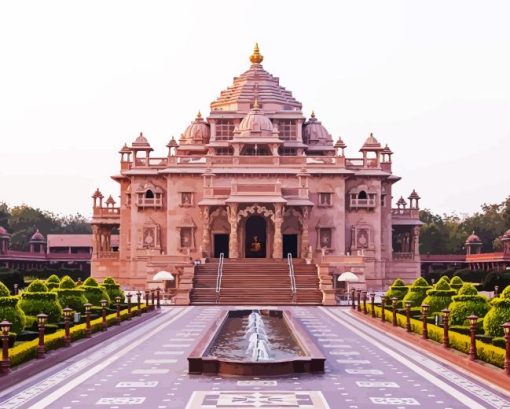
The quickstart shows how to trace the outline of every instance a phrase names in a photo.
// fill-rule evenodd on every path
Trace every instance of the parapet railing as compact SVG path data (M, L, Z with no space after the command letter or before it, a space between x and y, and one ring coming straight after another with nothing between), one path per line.
M216 290L215 288L216 296L216 303L218 303L220 298L221 287L221 283L223 271L224 253L220 253L220 254L217 271Z
M293 264L292 254L288 252L287 259L288 259L289 273L290 281L291 285L292 299L293 302L296 302L296 286L294 269Z

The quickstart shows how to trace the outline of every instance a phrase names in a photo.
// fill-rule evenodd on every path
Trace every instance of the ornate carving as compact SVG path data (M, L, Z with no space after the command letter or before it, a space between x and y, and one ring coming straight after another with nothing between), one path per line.
M270 218L274 223L275 219L275 214L272 210L268 209L264 206L260 206L259 204L255 204L253 205L248 207L238 212L237 217L237 222L241 220L243 217L245 218L252 214L260 214L267 218ZM281 209L280 211L280 218L281 216ZM230 216L229 219L230 221Z

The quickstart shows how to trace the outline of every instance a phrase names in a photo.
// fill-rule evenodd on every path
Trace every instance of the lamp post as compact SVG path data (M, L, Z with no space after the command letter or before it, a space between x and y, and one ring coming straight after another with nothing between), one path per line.
M351 308L354 310L356 308L355 303L355 291L357 291L353 288L352 290L351 288Z
M449 318L450 310L446 309L442 309L443 317L443 344L444 348L449 348Z
M406 321L406 330L407 332L411 332L411 327L410 314L411 302L409 301L405 301L404 303L405 307Z
M101 303L102 311L102 331L106 331L107 329L106 309L106 308L108 301L104 299L103 299L99 302Z
M430 306L427 304L422 304L422 319L423 325L422 338L424 339L428 339L428 329L427 325L428 323L427 321L428 313Z
M39 334L39 341L37 353L37 359L41 359L44 358L45 354L44 336L45 332L45 327L47 320L48 316L43 313L41 313L37 315L38 328Z
M136 294L137 298L137 315L141 315L141 292L139 291L138 290Z
M156 299L157 301L157 305L156 305L159 310L161 308L160 295L160 291L161 291L159 287L156 290L157 295Z
M133 294L129 293L126 295L128 307L128 320L130 320L132 316L131 309L131 301L132 295Z
M371 310L371 314L372 318L376 318L375 309L375 293L370 293Z
M494 287L494 297L498 297L499 295L499 287L500 286L496 285Z
M362 291L363 307L363 312L365 315L368 314L367 307L367 291Z
M505 372L507 376L510 376L510 322L507 322L502 325L504 332L504 337L506 345L506 351L504 364Z
M18 295L18 292L19 286L16 282L14 285L14 295Z
M89 338L91 337L92 330L91 332L90 317L92 304L88 303L87 303L85 304L84 305L85 309L86 321L86 337Z
M70 322L73 311L73 309L67 307L63 309L64 317L65 329L64 346L68 347L71 345L70 330Z
M393 326L397 326L397 305L398 299L397 297L393 297L391 298L392 302L392 324Z
M469 355L469 359L473 361L477 359L476 340L476 326L478 317L473 314L468 317L468 318L470 325L470 342Z
M381 296L381 320L384 324L385 320L385 310L386 296L382 295L384 296Z
M121 320L120 313L120 306L121 298L122 297L118 296L116 298L115 296L116 306L116 324L119 325L120 325Z
M10 362L8 350L9 334L10 329L12 324L8 321L4 320L4 321L0 322L0 327L2 334L2 350L1 373L4 374L8 374L10 371Z
M150 296L149 294L150 294L149 290L145 290L145 298L146 310L147 312L150 308L150 304L149 300Z

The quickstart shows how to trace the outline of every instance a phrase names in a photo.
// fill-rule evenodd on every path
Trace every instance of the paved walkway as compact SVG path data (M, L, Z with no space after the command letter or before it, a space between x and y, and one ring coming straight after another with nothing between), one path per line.
M327 357L326 373L322 375L300 375L276 378L229 378L216 376L188 376L186 358L212 321L223 311L223 307L164 308L160 316L133 330L77 356L70 360L25 381L0 395L0 409L31 408L77 409L82 408L122 408L129 406L141 408L176 409L290 408L294 409L379 408L383 406L400 409L417 407L446 409L451 408L510 408L510 395L492 388L447 365L434 360L354 319L347 308L294 307L290 310L303 323Z

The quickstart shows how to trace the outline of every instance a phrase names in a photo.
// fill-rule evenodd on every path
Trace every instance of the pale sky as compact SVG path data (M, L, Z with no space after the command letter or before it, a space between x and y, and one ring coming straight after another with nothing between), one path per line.
M255 41L259 42L265 69L280 79L283 86L292 91L307 116L313 110L335 139L340 135L348 145L347 156L354 157L370 132L394 151L394 172L403 178L394 187L395 200L415 188L422 197L421 205L437 212L475 212L483 202L499 202L509 195L510 109L510 1L265 1L60 1L2 1L0 5L0 200L13 205L23 203L60 213L91 214L91 195L96 187L117 198L119 189L109 176L119 172L119 148L143 131L159 157L167 154L165 146L172 135L179 137L199 109L208 114L210 102L250 65L248 59Z

